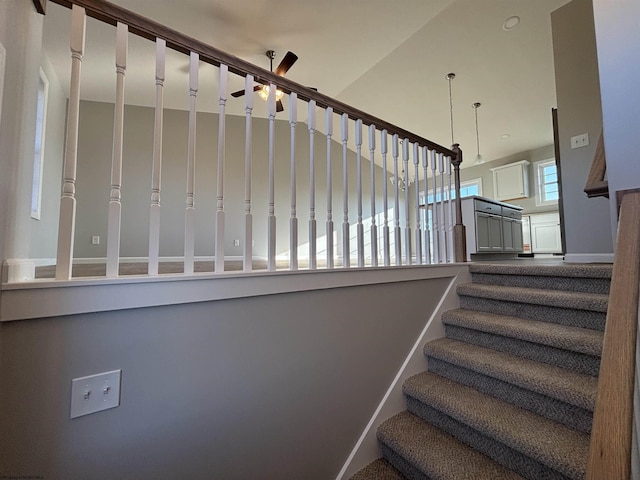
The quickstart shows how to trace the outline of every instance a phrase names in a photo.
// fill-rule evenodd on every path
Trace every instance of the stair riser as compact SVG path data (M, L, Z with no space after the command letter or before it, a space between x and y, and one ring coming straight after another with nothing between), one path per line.
M606 319L606 313L583 310L578 310L542 305L529 304L460 295L460 308L523 318L533 320L586 328L603 331Z
M590 432L592 424L592 413L587 410L501 380L493 378L430 356L428 356L428 370L432 372L473 388L487 394L563 424L569 427L586 433Z
M547 466L528 456L521 453L498 441L489 437L466 425L429 406L410 396L406 396L408 411L419 417L425 421L439 428L478 451L483 453L497 462L515 471L528 480L580 480L581 476L567 476Z
M398 470L409 480L433 480L421 472L410 463L403 457L397 453L390 447L383 442L380 442L381 450L384 458Z
M445 331L446 337L525 358L597 377L601 358L526 341L465 328L453 325L445 325Z
M610 279L598 278L579 278L563 277L503 275L480 273L472 273L472 279L473 283L482 284L531 288L589 293L608 294L610 289Z

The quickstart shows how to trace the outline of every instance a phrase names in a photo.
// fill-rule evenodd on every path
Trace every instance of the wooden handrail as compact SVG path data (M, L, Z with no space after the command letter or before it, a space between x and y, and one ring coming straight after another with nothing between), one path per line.
M49 0L55 3L70 8L75 4L86 9L86 15L115 26L119 21L129 26L129 32L153 41L157 38L165 39L168 47L188 55L192 52L198 53L201 61L217 66L222 63L228 66L228 71L244 77L248 74L253 75L256 82L267 84L272 83L285 93L296 92L299 99L306 101L315 100L317 106L324 108L331 107L336 114L346 114L353 120L361 120L365 126L372 125L381 130L385 128L390 135L396 134L400 137L429 148L455 159L455 152L436 143L330 97L310 88L278 75L206 44L154 21L104 0Z
M631 191L623 196L620 209L619 226L608 311L604 337L604 341L588 461L586 480L602 480L606 479L627 480L631 479L631 460L633 405L640 278L640 191Z
M33 0L33 2L38 13L43 14L47 13L46 12L46 1L48 0Z
M609 197L608 181L606 179L606 158L604 145L603 132L601 132L596 148L593 161L589 172L584 190L589 198L601 196Z

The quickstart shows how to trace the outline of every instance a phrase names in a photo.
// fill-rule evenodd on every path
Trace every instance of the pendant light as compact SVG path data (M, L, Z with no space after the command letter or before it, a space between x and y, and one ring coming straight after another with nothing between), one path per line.
M481 105L481 102L477 102L472 105L473 109L474 107L475 115L476 140L477 146L477 153L474 164L479 165L485 162L480 152L479 145L479 139L478 116L478 109Z
M451 137L451 143L452 147L455 143L454 136L454 125L453 112L452 89L452 80L455 79L455 73L448 73L446 76L447 81L448 79L449 93L450 119Z

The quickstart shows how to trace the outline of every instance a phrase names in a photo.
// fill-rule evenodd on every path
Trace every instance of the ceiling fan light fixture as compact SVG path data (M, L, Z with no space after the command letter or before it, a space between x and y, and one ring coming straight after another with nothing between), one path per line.
M268 85L263 85L261 89L257 91L259 95L264 101L268 101L269 91L270 90ZM278 101L282 99L284 95L284 92L278 89L276 89L276 101Z

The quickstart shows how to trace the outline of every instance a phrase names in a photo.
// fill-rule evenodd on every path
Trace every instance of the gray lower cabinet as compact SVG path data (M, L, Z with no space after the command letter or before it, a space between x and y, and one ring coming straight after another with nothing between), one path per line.
M522 221L510 218L503 217L502 223L503 231L503 250L506 252L523 252L523 238Z
M503 248L502 221L502 217L481 212L476 212L476 248L477 252L502 252Z

